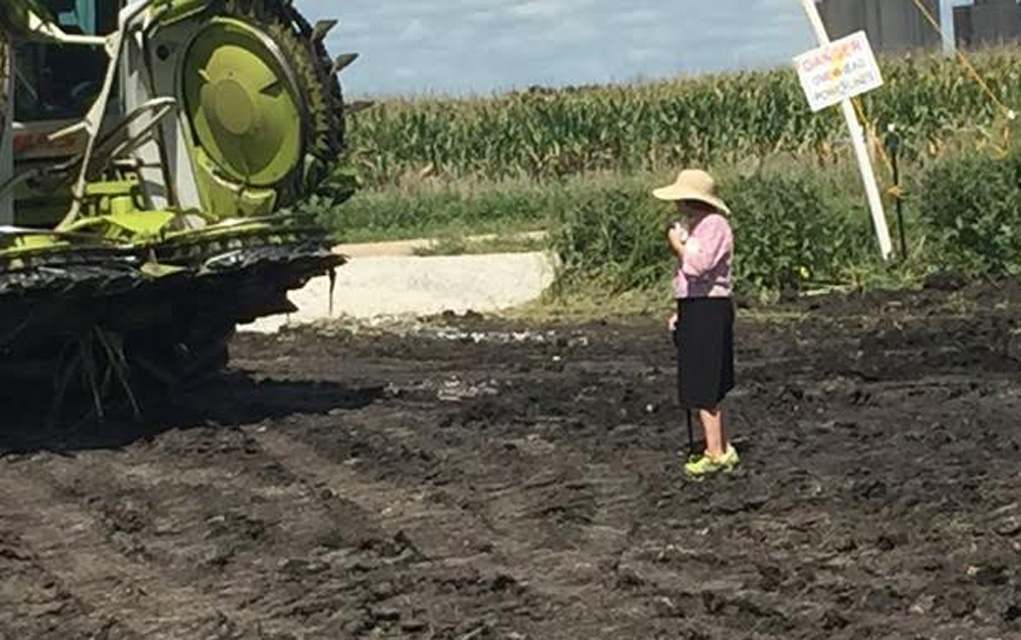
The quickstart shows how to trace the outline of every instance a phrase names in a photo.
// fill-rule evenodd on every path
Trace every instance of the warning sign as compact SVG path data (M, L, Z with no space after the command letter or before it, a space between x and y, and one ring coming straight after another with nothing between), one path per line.
M880 70L865 32L859 31L849 36L803 54L794 59L801 83L813 111L819 111L882 86L883 82Z

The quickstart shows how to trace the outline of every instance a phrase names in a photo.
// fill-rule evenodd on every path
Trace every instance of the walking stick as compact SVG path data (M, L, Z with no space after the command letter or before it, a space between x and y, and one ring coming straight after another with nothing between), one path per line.
M688 436L688 447L687 460L691 460L694 455L694 448L695 446L692 419L692 410L685 408ZM675 347L679 347L679 337L677 327L675 326L672 337Z
M694 440L692 418L692 413L690 409L686 410L688 436L688 454L687 459L690 460L694 457L694 447L695 445Z

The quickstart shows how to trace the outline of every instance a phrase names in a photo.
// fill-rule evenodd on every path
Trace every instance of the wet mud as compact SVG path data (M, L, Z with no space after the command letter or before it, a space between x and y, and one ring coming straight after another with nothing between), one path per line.
M686 428L675 404L672 350L660 317L535 327L477 318L442 318L410 329L292 332L270 337L243 335L234 340L232 373L156 412L144 425L114 424L66 433L7 427L0 438L0 639L193 639L418 638L458 640L636 639L890 639L1021 638L1021 285L1008 284L967 289L829 297L803 301L738 321L738 388L727 402L729 429L744 461L736 474L694 483L680 473Z

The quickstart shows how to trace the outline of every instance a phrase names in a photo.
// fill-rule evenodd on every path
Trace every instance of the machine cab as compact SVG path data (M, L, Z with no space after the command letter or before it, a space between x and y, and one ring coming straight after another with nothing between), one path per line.
M323 40L336 21L324 20L314 26L299 17L288 0L257 0L226 4L211 0L131 0L0 0L0 26L9 26L5 90L9 102L0 151L0 191L0 225L37 228L71 224L83 208L102 205L103 198L88 198L112 183L130 191L139 209L201 212L204 221L266 216L299 202L311 183L322 183L336 166L342 147L344 107L337 74L357 57L352 53L329 59Z
M0 173L7 174L29 170L43 163L52 163L79 153L85 148L86 136L82 133L50 141L50 135L81 119L99 94L107 67L108 60L101 47L77 44L61 44L33 41L13 42L8 94L12 99L9 137L5 136L3 152L9 157ZM123 3L118 0L41 0L40 4L48 10L62 31L71 35L104 36L116 30L118 11ZM66 208L70 193L55 193L41 185L23 184L13 190L13 220L0 221L30 226L51 224L60 211ZM110 111L122 110L122 101L116 91L110 103ZM0 182L6 181L9 176L5 174Z

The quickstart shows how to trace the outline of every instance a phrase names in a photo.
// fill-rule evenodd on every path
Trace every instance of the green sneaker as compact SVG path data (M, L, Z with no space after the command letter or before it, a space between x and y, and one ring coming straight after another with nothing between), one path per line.
M720 460L727 469L728 471L731 470L739 464L740 459L736 450L729 442L723 457Z
M739 462L739 456L733 446L729 445L722 456L714 457L707 454L687 462L684 467L685 473L690 476L695 477L704 477L719 472L723 472L728 473L734 469Z

